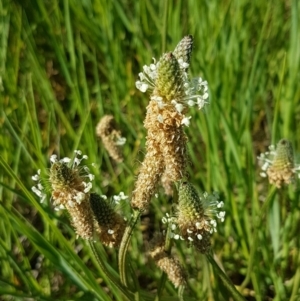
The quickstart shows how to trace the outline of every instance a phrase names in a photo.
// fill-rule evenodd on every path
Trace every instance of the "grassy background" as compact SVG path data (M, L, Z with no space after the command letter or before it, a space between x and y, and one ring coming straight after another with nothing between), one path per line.
M66 215L53 211L50 204L40 205L31 191L32 182L31 177L40 167L49 167L49 156L53 153L70 157L76 148L89 156L89 163L97 162L95 188L97 192L113 195L123 191L130 196L143 153L146 133L143 124L148 96L135 89L135 81L144 64L149 64L154 56L157 60L163 52L172 50L184 35L193 34L195 41L190 73L194 76L202 76L209 82L211 104L203 111L191 110L192 122L186 132L189 138L189 150L191 159L190 180L199 190L218 191L225 203L226 219L213 236L213 247L220 264L247 300L300 300L299 203L299 187L294 185L274 192L264 215L261 211L263 202L270 192L267 180L260 178L256 156L283 137L291 140L297 153L300 148L300 105L299 71L300 61L300 8L297 0L251 1L242 0L220 1L191 0L187 1L74 0L56 1L22 0L16 1L0 0L0 183L0 300L122 300L122 295L110 284L96 267L89 249L81 239L77 240ZM161 229L160 218L170 209L169 200L161 194L159 200L154 201L148 216L144 216L132 239L130 256L142 290L151 291L156 287L161 275L144 253L145 247L142 239L147 229L151 232ZM190 300L229 300L229 296L213 273L205 257L179 243L174 250L189 274L189 288L186 293ZM125 160L123 164L115 165L95 137L95 126L103 114L113 114L127 140L124 150ZM107 259L112 269L117 270L116 251L99 246L100 255ZM176 296L176 291L168 282L165 296Z

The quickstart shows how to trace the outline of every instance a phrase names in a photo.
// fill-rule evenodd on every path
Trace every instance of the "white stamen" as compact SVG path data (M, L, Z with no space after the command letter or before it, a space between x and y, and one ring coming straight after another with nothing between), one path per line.
M40 177L37 173L36 175L32 176L32 180L37 181L41 178Z
M58 155L54 154L50 156L50 162L53 163L57 162L57 156Z
M40 183L37 184L38 189L42 191L44 188L42 184Z
M88 176L91 182L92 181L93 181L95 177L93 174L88 174Z
M68 163L72 160L70 158L66 157L64 157L64 158L60 160L61 161L59 162Z
M86 184L86 188L84 189L84 193L88 193L91 189L92 187L92 183L90 182ZM85 183L84 181L83 183Z
M82 204L81 203L85 198L85 194L82 192L78 192L74 198L78 204Z
M190 123L191 116L187 117L184 117L181 122L181 124L186 126L189 127Z

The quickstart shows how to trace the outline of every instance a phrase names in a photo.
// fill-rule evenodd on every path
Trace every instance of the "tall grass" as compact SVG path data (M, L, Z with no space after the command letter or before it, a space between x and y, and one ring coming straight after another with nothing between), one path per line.
M191 125L186 129L190 157L189 180L201 191L218 191L225 204L226 219L213 236L212 244L216 260L246 300L300 300L299 207L299 189L297 185L274 189L260 175L256 156L283 137L292 141L296 154L300 147L299 137L300 107L299 69L300 63L300 8L297 0L278 1L194 1L128 1L79 0L51 1L28 0L18 1L0 0L0 127L1 131L0 148L0 294L2 300L124 300L124 296L98 267L91 251L85 241L76 238L66 215L53 211L50 201L41 205L31 192L32 176L42 166L49 166L49 156L54 153L69 157L76 148L89 156L89 163L97 163L95 188L98 193L112 195L122 191L130 197L139 165L143 158L146 132L142 124L149 99L135 88L135 81L144 64L150 64L153 56L158 59L163 52L172 50L184 35L193 34L195 41L190 73L194 76L202 76L208 81L210 89L210 105L203 111L192 111ZM154 201L147 216L142 216L131 238L128 256L130 262L129 275L136 275L137 291L154 293L162 274L145 254L144 237L163 228L159 221L169 208L169 199L162 194ZM188 288L185 292L186 300L230 300L230 295L204 255L177 242L174 250L188 273ZM127 140L124 150L124 163L115 165L95 136L95 126L104 113L113 115ZM116 251L97 244L97 251L111 274L117 277L118 260ZM162 300L176 300L177 292L167 280ZM139 300L150 298L146 293Z

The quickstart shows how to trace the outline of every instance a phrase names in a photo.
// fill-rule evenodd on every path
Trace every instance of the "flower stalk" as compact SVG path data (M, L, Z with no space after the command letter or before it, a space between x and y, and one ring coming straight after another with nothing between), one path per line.
M245 301L245 299L236 288L229 278L228 277L219 266L214 259L212 253L208 253L207 252L206 257L212 266L214 271L228 291L233 299L236 301Z
M130 241L131 236L136 224L140 217L141 213L140 211L136 210L135 210L129 223L125 229L120 245L118 256L118 263L119 267L120 279L122 284L127 287L128 285L126 275L126 257L128 248Z
M114 285L121 291L128 301L134 300L134 294L127 289L129 288L124 287L118 280L114 278L112 274L108 271L105 264L99 255L96 249L95 244L93 241L89 241L89 245L96 260L101 270Z

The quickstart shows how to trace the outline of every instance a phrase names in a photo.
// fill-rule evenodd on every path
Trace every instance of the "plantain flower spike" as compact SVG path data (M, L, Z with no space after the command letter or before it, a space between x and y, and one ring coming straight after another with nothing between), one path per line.
M168 255L164 248L164 240L163 236L159 233L155 233L154 238L150 241L148 253L155 263L162 271L166 273L169 279L173 284L176 288L180 286L186 286L186 273L183 269L178 260L170 255Z
M274 184L277 188L281 188L282 184L288 184L292 183L296 174L300 179L300 165L296 165L294 162L293 148L291 142L286 139L281 139L278 143L276 149L274 145L269 146L269 151L262 154L257 158L262 162L262 172L259 174L263 177L268 177L270 184Z
M200 78L190 80L187 73L193 46L193 36L186 36L176 47L173 53L171 52L162 55L159 61L154 60L154 63L149 66L144 66L143 71L139 75L140 80L136 81L136 86L141 92L151 91L150 101L148 106L144 125L147 130L146 145L146 154L138 175L131 203L132 207L141 210L145 210L148 206L159 182L162 176L166 179L169 179L169 187L172 182L181 180L186 174L186 168L188 159L187 152L187 138L184 132L184 126L189 126L191 117L186 116L189 107L197 105L200 110L208 102L208 88L207 81L204 81Z
M163 88L163 94L164 92L168 93L164 95L159 95L159 88L150 98L155 100L162 106L166 105L166 100L171 100L171 102L177 111L181 113L184 110L195 105L201 110L208 101L209 96L208 93L208 82L200 78L194 78L190 79L187 73L193 48L193 37L189 35L181 40L173 52L164 54L158 62L153 58L154 62L148 66L143 66L143 72L139 73L139 79L136 83L136 87L142 92L146 92L147 90L154 91L156 87L162 88L162 84L167 84L167 89ZM169 80L174 83L180 84L178 85L170 86ZM180 73L178 69L178 65L180 69ZM176 96L172 99L172 95Z
M93 235L94 225L93 214L89 202L91 186L94 179L94 175L90 173L88 166L80 166L82 160L88 159L86 155L82 155L81 151L77 150L75 152L75 157L73 160L67 157L60 160L58 160L56 155L52 155L50 158L51 165L49 175L49 181L51 188L53 204L56 210L65 209L67 210L71 218L71 222L78 236L79 236L85 239L92 239ZM38 183L31 189L41 198L42 203L46 197L45 189L41 182L40 173L40 169L37 174L31 178Z
M123 217L115 211L113 203L107 200L106 196L101 196L93 192L90 196L90 204L95 217L96 223L96 230L99 234L101 242L105 245L109 247L119 247L120 243L125 230L126 224ZM128 198L123 195L122 199Z
M116 129L116 124L113 116L111 115L106 115L101 118L101 119L97 125L96 129L96 133L98 137L100 137L102 141L104 146L111 158L117 162L122 162L123 160L123 156L121 147L125 144L126 140L127 139L121 136L121 132Z
M194 246L202 253L209 253L211 246L210 238L213 233L217 231L217 220L223 222L225 217L225 211L221 211L221 209L224 205L223 201L219 201L219 196L215 193L211 195L203 192L200 196L193 186L187 182L182 182L179 184L178 195L178 202L176 210L176 216L171 218L168 216L163 218L163 223L171 223L171 230L172 228L171 238L185 240L190 244Z

